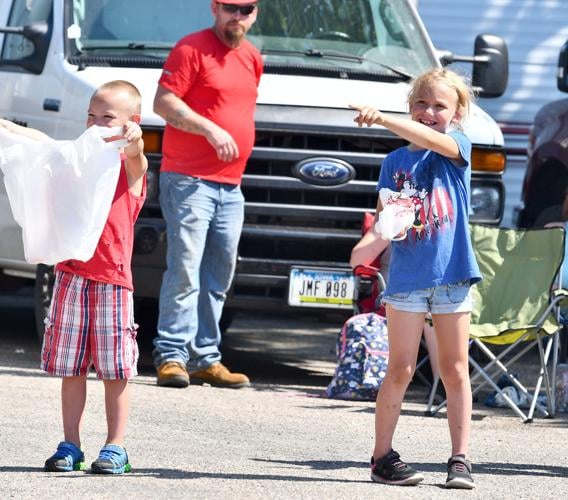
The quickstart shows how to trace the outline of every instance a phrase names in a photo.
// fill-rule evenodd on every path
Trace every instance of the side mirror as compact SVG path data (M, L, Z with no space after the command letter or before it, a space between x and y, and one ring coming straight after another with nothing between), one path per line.
M488 34L481 34L475 38L472 79L472 85L480 97L499 97L505 92L508 81L508 50L505 41L500 37Z
M11 64L15 66L19 66L35 74L40 74L43 70L49 46L49 37L50 29L49 24L43 21L19 27L0 27L0 33L20 35L31 41L34 47L34 52L29 56L17 59L0 60L1 64Z
M437 55L443 67L456 62L466 62L473 63L472 80L472 86L474 91L481 97L499 97L505 92L508 81L508 50L505 41L500 37L488 34L481 34L476 37L474 47L474 57L470 56L458 55L446 50L438 50Z
M455 55L450 51L446 49L440 49L436 48L436 55L441 64L445 67L449 65L453 62L455 61Z
M562 92L568 93L568 39L560 50L558 62L557 83L557 88Z

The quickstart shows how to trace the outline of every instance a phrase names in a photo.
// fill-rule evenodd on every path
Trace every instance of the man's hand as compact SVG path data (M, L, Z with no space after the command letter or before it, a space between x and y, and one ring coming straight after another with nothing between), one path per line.
M358 116L354 118L354 122L357 123L359 127L366 125L369 127L374 124L382 125L384 122L384 117L381 112L374 108L370 106L364 105L349 105L349 107L359 112Z
M226 131L212 122L210 122L209 132L205 136L216 152L218 157L222 161L229 162L234 160L239 157L239 152L238 147L232 136Z

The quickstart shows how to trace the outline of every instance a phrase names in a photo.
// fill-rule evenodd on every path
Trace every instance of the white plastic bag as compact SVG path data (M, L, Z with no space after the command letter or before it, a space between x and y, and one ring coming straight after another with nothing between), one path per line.
M73 141L37 141L0 129L0 167L4 173L4 181L13 215L17 223L22 227L25 258L27 262L53 264L69 259L88 261L93 255L106 222L117 185L121 162L119 148L125 145L122 140L106 143L101 138L121 134L121 127L112 129L94 126L87 129L80 137Z
M379 215L379 218L375 226L375 231L385 239L396 241L406 238L407 232L414 222L415 218L415 211L413 202L407 195L383 187L379 192L379 196L383 208Z

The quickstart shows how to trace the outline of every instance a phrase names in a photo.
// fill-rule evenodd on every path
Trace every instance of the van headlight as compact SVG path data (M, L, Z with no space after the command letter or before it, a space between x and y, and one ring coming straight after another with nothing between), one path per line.
M470 222L479 222L496 223L500 222L502 216L504 195L502 186L498 185L484 184L472 184L471 193L471 206L472 212L470 215Z

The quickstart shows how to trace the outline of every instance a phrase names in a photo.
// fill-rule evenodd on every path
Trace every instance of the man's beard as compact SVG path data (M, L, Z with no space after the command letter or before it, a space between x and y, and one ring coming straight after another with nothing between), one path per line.
M233 29L229 26L226 27L223 32L225 38L230 45L235 46L239 45L243 38L245 37L246 32L239 24L239 29Z

